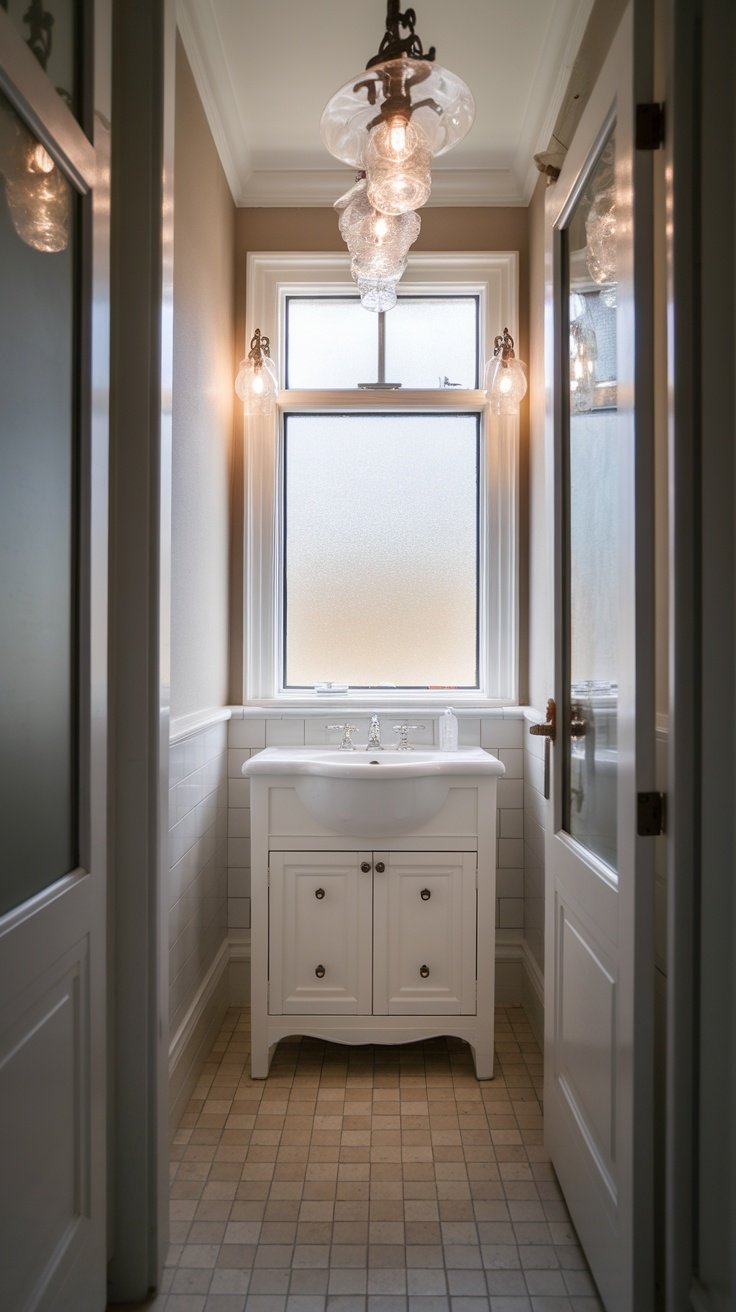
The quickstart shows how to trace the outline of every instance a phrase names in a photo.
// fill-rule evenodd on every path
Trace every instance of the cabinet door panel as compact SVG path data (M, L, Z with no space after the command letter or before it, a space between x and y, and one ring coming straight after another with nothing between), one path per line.
M272 852L270 857L269 1008L270 1014L371 1014L372 896L372 861L370 853L338 852ZM370 872L361 871L361 864L369 864Z
M375 853L376 869L374 880L374 975L373 1008L375 1014L476 1014L476 853ZM385 863L385 873L379 873L380 862Z

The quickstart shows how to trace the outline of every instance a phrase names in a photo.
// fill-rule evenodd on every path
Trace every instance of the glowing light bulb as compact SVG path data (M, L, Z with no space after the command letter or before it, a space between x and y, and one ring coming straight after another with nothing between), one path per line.
M513 380L511 377L508 369L502 371L502 374L498 389L501 394L505 396L509 395L513 389Z
M374 235L379 240L383 240L386 236L388 232L388 223L386 218L384 215L378 214L374 223L373 228Z
M264 388L264 384L261 371L257 370L254 375L252 383L252 392L257 395L262 395Z
M39 143L35 145L28 163L29 172L50 174L55 166L52 158L43 146Z

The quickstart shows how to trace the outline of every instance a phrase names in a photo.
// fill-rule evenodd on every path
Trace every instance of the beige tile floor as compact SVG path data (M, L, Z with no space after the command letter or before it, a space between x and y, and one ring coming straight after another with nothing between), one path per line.
M522 1009L499 1009L496 1018L496 1078L480 1083L475 1079L469 1048L457 1040L441 1040L400 1047L349 1047L297 1039L279 1044L267 1081L252 1081L248 1074L249 1016L231 1009L173 1142L171 1173L171 1251L161 1294L146 1306L153 1312L473 1312L603 1312L543 1145L541 1096L542 1058Z

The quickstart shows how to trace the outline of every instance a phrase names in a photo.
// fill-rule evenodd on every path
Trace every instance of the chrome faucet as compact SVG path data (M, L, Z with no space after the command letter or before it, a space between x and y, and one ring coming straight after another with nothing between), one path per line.
M377 713L374 713L371 718L369 728L366 750L383 750L380 738L381 732L380 721Z

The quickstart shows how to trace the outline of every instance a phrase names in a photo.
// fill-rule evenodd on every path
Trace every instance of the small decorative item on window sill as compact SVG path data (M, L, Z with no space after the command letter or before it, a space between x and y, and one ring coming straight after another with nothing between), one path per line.
M335 204L342 212L339 227L352 256L352 276L359 286L363 307L377 311L389 310L396 302L395 287L404 270L409 249L418 236L420 223L416 210L427 202L431 189L431 157L444 153L464 137L473 123L476 108L471 92L461 79L436 63L434 46L425 52L415 28L416 17L413 8L400 13L400 0L387 0L386 30L377 53L368 62L365 73L356 75L331 98L322 115L320 129L323 143L335 158L360 170L354 187Z
M270 414L273 408L278 391L278 378L274 364L270 357L270 342L268 337L262 335L257 327L251 340L248 355L240 364L235 383L235 391L244 404L245 414L249 416Z
M486 367L485 386L492 413L499 415L518 415L520 403L527 391L526 365L515 357L514 340L506 327L502 334L494 338L494 354Z

